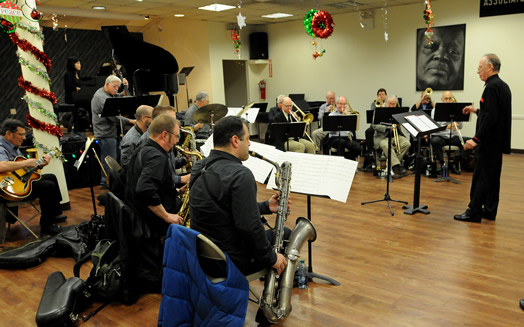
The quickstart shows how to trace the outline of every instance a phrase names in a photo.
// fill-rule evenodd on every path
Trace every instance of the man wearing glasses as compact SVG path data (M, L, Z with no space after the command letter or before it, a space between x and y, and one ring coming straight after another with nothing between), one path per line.
M117 76L111 75L106 80L104 86L96 91L91 101L92 118L93 132L94 136L98 141L101 151L101 160L105 171L108 173L109 169L105 162L105 156L111 156L119 162L119 147L118 128L121 119L123 124L129 124L134 125L136 121L121 116L101 117L106 99L113 97L123 97L122 93L118 93L118 90L123 82ZM104 174L101 174L101 188L107 188L106 179ZM128 82L124 79L123 83L127 86Z
M6 119L0 128L0 166L0 173L7 173L16 171L23 168L41 168L49 164L51 157L46 154L42 155L43 162L37 167L37 160L33 158L19 161L12 161L17 157L22 155L19 149L26 137L26 131L22 122L15 119ZM65 221L66 216L62 215L62 211L60 207L60 202L62 199L55 174L42 174L40 180L33 181L31 185L31 192L28 196L28 199L40 198L40 205L42 214L40 219L41 231L41 235L45 234L54 235L59 233L62 228L54 223Z
M144 231L139 240L140 248L136 262L139 276L144 276L156 286L160 286L161 280L163 249L163 241L168 230L169 224L183 224L183 219L177 213L180 208L181 202L171 176L170 167L168 161L168 155L179 140L180 133L179 122L171 114L161 114L153 120L149 128L150 136L141 148L134 153L127 168L126 179L125 200L135 213L136 219Z
M470 195L470 201L467 209L463 214L455 215L453 219L461 221L481 223L482 218L495 221L497 213L499 200L500 181L503 153L509 154L511 150L511 122L512 118L511 97L511 92L509 87L499 76L501 61L495 54L486 54L480 60L478 68L479 77L486 84L480 100L480 108L474 108L472 104L463 109L464 114L473 112L477 114L476 130L473 138L466 141L464 149L475 149L475 156L476 162L473 174Z

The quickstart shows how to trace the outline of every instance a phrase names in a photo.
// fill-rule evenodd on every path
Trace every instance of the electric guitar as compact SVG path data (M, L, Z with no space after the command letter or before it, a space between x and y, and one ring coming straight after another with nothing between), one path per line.
M21 201L29 195L31 194L33 182L41 179L41 175L39 173L40 165L45 162L44 158L41 158L36 161L37 165L33 168L21 168L11 172L0 173L0 190L1 188L0 197L10 201ZM61 155L61 151L55 147L47 154L51 156ZM27 159L21 156L17 156L13 161L17 162Z

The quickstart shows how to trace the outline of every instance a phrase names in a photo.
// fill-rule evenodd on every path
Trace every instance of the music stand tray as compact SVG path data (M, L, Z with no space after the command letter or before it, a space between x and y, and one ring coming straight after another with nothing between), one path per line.
M154 107L158 104L161 95L145 95L147 96L125 97L121 97L109 98L105 101L101 116L104 117L108 117L122 115L128 115L134 117L137 108L141 105L148 105Z
M470 103L437 103L435 106L434 120L441 122L448 122L452 121L457 122L466 122L470 120L470 113L464 114L462 112L463 108L472 104Z

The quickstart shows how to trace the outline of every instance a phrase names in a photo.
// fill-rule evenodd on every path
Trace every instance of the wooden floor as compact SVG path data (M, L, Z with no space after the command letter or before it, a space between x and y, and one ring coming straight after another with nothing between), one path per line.
M391 216L387 204L383 202L362 206L360 202L383 198L386 187L384 180L374 178L371 173L357 172L347 202L343 203L321 198L312 198L312 220L318 232L318 239L312 244L313 272L335 278L341 286L331 286L317 279L304 290L294 289L292 297L293 312L279 326L524 326L524 312L519 308L518 301L524 297L524 245L523 210L524 178L522 172L524 165L524 155L504 156L499 214L496 221L484 221L480 224L453 221L453 215L464 211L468 202L472 174L452 175L463 184L436 183L426 177L422 178L421 203L429 205L430 214L405 215L399 203L392 203L395 216ZM48 275L58 269L68 277L72 276L73 258L50 258L39 266L25 270L0 270L0 326L33 326L42 291ZM84 325L89 326L156 326L160 295L145 295L133 306L114 304L108 306ZM72 210L67 213L69 217L64 225L75 224L88 219L93 212L89 189L70 190ZM392 182L390 189L391 198L413 202L414 176L409 176ZM292 227L297 216L306 216L306 197L294 194L292 211L287 224ZM5 246L19 245L32 238L15 224ZM249 303L245 326L254 326L255 304ZM271 193L259 184L259 200L267 199ZM303 247L302 256L307 259L307 244ZM90 268L86 267L81 271L85 278ZM35 221L31 226L38 233L38 225ZM257 288L263 289L259 281L253 283Z

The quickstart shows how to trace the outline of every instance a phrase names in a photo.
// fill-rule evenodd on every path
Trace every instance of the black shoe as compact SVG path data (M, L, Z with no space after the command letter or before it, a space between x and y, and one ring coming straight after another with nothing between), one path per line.
M524 299L521 299L520 301L520 305L521 309L523 309L524 311Z
M45 226L46 227L42 226L41 229L41 235L55 235L61 232L62 231L62 227L55 224L51 224L53 225Z
M471 216L469 212L466 211L465 213L456 215L455 214L454 219L459 221L468 222L481 223L481 219L483 218L479 217Z
M397 165L393 167L394 176L392 177L396 178L400 178L403 177L407 174L407 170L402 166L401 165Z
M66 215L60 215L55 217L54 216L53 222L56 223L61 223L65 221L66 221L67 217Z
M100 189L103 190L108 189L108 185L106 184L100 184Z

